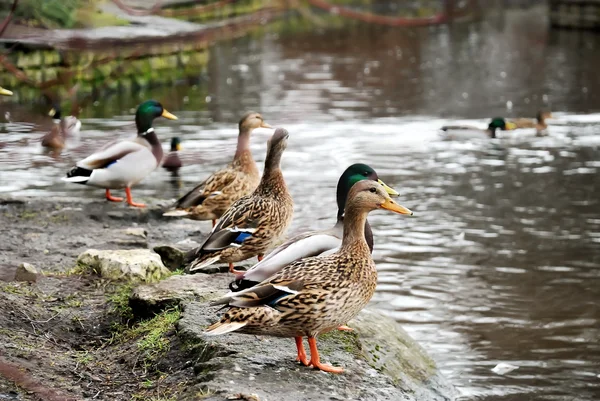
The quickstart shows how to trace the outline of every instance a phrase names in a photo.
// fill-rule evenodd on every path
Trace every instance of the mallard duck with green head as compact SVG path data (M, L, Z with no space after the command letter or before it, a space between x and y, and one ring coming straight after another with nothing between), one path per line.
M163 216L184 217L196 220L212 220L213 228L216 222L233 203L242 197L252 193L260 181L260 175L250 149L250 138L252 131L258 128L272 128L263 119L260 113L248 112L240 120L238 126L239 131L236 151L232 162L222 169L214 173L174 203Z
M316 340L317 336L335 329L354 318L368 303L374 294L377 282L377 272L365 235L365 225L369 211L384 209L401 214L413 214L410 210L394 202L380 183L370 180L365 180L355 184L350 190L343 220L343 237L340 249L331 255L305 258L290 264L270 278L251 288L226 296L213 304L229 307L220 320L207 328L204 334L219 335L235 331L247 334L294 338L297 348L297 358L302 364L331 373L341 373L344 369L321 363ZM306 335L310 349L310 360L304 348L303 339Z
M182 150L181 141L180 137L174 137L171 141L170 147L170 151L164 159L163 164L162 162L162 167L173 174L177 174L179 170L182 166L182 162L179 156L178 152Z
M70 139L78 140L81 126L81 121L74 116L70 116L62 117L61 108L59 104L55 104L51 109L48 114L53 120L53 126L50 132L49 132L42 137L41 142L42 146L55 151L59 151L63 149L67 140Z
M252 193L237 200L231 206L222 216L205 241L193 254L195 259L187 266L186 271L190 273L217 262L229 263L229 272L235 272L233 263L257 256L261 260L266 251L271 248L284 234L292 220L293 212L293 202L286 185L280 167L281 157L286 147L289 134L285 129L278 128L268 142L263 175L257 188Z
M4 88L0 87L0 95L5 96L12 96L13 94L13 92Z
M128 205L136 207L145 207L145 204L133 202L130 188L142 180L159 166L163 156L162 146L153 127L154 118L162 117L176 121L176 116L167 111L158 101L149 100L140 104L136 112L135 119L138 134L136 138L113 143L77 163L67 174L63 179L64 181L104 188L107 201L122 202L122 198L112 196L110 189L125 189Z
M232 291L239 291L255 285L267 279L292 262L308 257L320 255L326 255L337 251L341 245L343 236L343 228L344 212L349 191L357 183L364 180L378 181L390 196L398 196L398 192L386 185L378 176L376 170L365 164L357 163L348 167L340 177L337 185L336 196L338 210L335 224L331 229L303 233L290 239L272 251L261 261L245 272L238 273L235 280L229 286ZM364 234L371 253L373 249L373 234L369 222L365 220Z
M459 125L453 126L445 126L441 128L444 138L449 140L472 139L485 139L496 138L496 130L513 130L516 128L514 124L506 121L504 118L498 117L492 119L487 128L487 130L472 126L463 126Z

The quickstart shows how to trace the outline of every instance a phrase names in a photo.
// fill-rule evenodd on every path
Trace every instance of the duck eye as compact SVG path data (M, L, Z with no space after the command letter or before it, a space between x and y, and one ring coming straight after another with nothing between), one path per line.
M377 192L376 188L372 187L374 188L370 188L369 191L372 193L376 193Z
M366 178L369 174L368 172L364 172L363 174Z

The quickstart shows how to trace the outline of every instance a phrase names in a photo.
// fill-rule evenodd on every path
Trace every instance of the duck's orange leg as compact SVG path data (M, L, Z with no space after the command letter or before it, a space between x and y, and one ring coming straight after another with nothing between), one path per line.
M346 325L342 325L340 326L336 329L342 331L346 331L350 332L354 331L354 329L350 327L349 327Z
M123 198L121 197L113 197L110 192L110 189L107 188L106 191L106 199L109 201L115 202L119 202L123 201Z
M142 203L139 203L133 202L131 191L132 190L128 187L126 187L125 190L127 199L127 203L131 206L143 208L147 206L146 205Z
M229 272L235 274L241 274L245 273L245 271L241 271L235 270L233 263L230 262L229 265Z
M320 359L317 347L316 338L314 337L308 337L308 341L310 349L311 355L310 365L317 369L327 372L334 373L343 373L343 368L334 367L330 365L322 364L320 363Z
M256 256L258 257L257 258L259 262L263 260L264 256L265 255L260 254Z
M298 354L296 360L301 362L303 365L308 366L310 362L305 351L303 344L303 338L301 337L295 337L295 341L297 349Z

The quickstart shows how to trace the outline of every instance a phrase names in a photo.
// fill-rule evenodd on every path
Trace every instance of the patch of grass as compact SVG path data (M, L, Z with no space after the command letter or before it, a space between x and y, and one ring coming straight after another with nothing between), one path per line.
M77 362L77 364L82 364L80 365L86 366L91 362L92 362L94 358L92 354L91 354L87 351L76 351L74 357Z
M19 216L19 218L24 219L32 219L38 216L38 213L30 211L23 211Z
M141 322L134 327L130 332L133 337L141 337L137 342L137 348L143 355L146 362L154 362L158 357L166 352L170 349L170 342L166 337L167 333L173 329L175 324L181 318L181 312L178 307L174 309L166 310L160 314L149 320Z
M126 283L119 286L111 293L107 296L107 300L111 303L111 307L110 311L118 316L124 321L128 321L133 318L133 313L131 308L129 305L129 299L132 293L133 287L132 283Z
M0 289L2 292L14 294L16 295L31 296L33 297L38 295L29 287L31 286L24 284L24 285L12 283L8 283L3 285L0 285Z
M171 272L169 276L183 275L185 271L182 267Z

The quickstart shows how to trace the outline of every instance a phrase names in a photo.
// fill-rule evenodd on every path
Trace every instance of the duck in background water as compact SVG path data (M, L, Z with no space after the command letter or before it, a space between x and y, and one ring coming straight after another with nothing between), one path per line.
M165 158L161 166L174 175L177 175L179 170L182 166L182 162L179 156L178 152L182 149L181 145L181 141L179 137L174 137L171 141L171 146L169 154Z
M370 180L365 180L355 184L350 190L343 220L343 237L341 247L338 251L330 255L305 258L287 265L272 277L249 289L228 295L212 304L222 305L228 309L220 320L207 328L205 335L220 335L235 331L247 334L294 338L297 349L297 360L303 364L326 372L341 373L344 369L321 363L316 340L318 335L334 330L357 315L368 303L374 294L377 283L377 270L364 234L368 212L382 208L396 213L412 215L411 211L393 201L380 183ZM303 336L307 336L310 350L309 360L303 344Z
M510 119L509 122L515 124L515 128L535 128L537 136L543 136L547 135L547 130L548 126L546 120L547 119L552 118L552 114L550 111L546 111L540 110L536 115L536 119L525 118Z
M55 151L61 151L65 146L66 141L70 139L78 140L81 126L81 122L74 116L69 116L62 118L61 109L60 104L55 104L53 108L49 111L48 115L52 117L54 124L50 132L44 135L41 140L41 143L44 148Z
M482 129L472 126L462 126L458 125L454 126L445 126L441 128L444 139L451 140L476 139L487 139L496 138L496 130L514 130L517 126L511 122L507 122L504 118L496 117L491 120L487 129Z
M145 204L133 202L130 188L142 180L159 166L163 156L163 149L153 127L154 118L162 117L172 120L177 120L176 116L167 111L158 101L149 100L140 104L136 112L135 119L138 134L135 139L114 142L97 152L80 161L67 174L63 179L64 181L104 188L107 201L122 202L122 198L111 196L110 189L125 189L128 205L136 207L145 207Z
M186 272L190 273L217 262L224 262L229 264L229 271L234 273L234 263L256 256L261 260L264 253L274 245L284 234L292 220L293 212L293 202L286 185L280 166L281 157L286 148L289 135L285 129L278 128L268 142L263 175L257 188L250 194L239 199L224 213L203 244L193 252L194 259L186 268Z
M250 136L255 128L271 128L259 113L249 112L242 117L238 125L239 132L236 152L231 163L224 168L214 173L174 203L163 215L174 217L184 217L194 220L212 220L213 228L216 222L233 203L242 197L252 193L259 183L260 175L250 149Z

